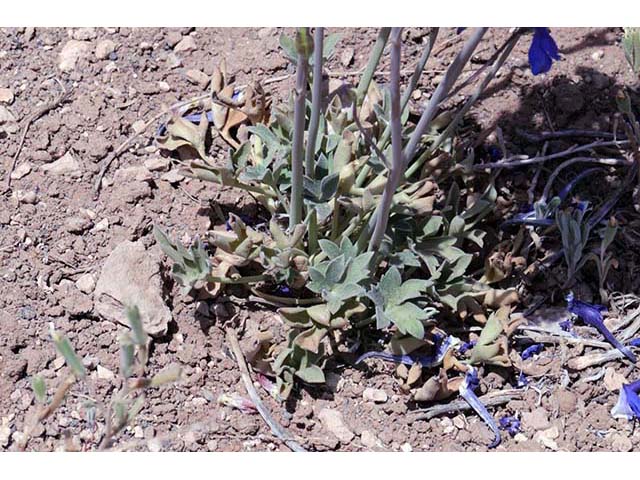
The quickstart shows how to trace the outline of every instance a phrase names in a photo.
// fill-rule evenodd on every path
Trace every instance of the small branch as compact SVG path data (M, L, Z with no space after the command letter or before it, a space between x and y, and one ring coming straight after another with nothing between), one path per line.
M305 160L305 170L306 176L312 179L315 177L315 150L318 131L322 109L322 91L323 69L323 51L324 27L317 27L314 32L314 59L313 74L312 97L312 108L307 140Z
M229 328L226 331L227 339L234 356L238 364L243 382L248 394L262 417L269 426L274 434L294 452L304 452L307 450L290 436L276 420L272 416L262 401L253 384L244 356L240 347L236 332Z
M73 375L69 375L58 388L55 393L50 403L46 406L38 413L37 420L42 421L49 417L61 404L69 390L74 384L77 378Z
M475 165L474 164L473 171L481 171L487 169L495 169L504 168L508 169L537 164L551 160L564 157L576 153L587 151L599 147L623 146L628 144L629 142L625 140L619 141L596 141L586 145L578 146L573 146L563 151L552 154L530 158L522 155L517 155L501 161Z
M50 111L56 108L66 101L69 97L70 93L58 79L55 79L62 89L59 95L52 101L42 106L27 119L23 128L23 132L19 143L6 177L6 191L10 190L11 186L11 176L16 167L18 159L25 142L27 134L32 124L41 117Z
M465 400L459 399L446 404L440 404L424 409L414 410L419 414L409 419L409 422L412 423L418 420L428 420L442 414L456 412L466 410L471 410L472 408ZM493 391L479 398L483 405L488 406L495 406L503 404L515 399L521 399L524 393L522 389L507 389L500 391Z
M550 140L566 138L582 137L589 138L614 139L614 133L603 132L592 130L582 130L574 129L551 132L542 132L538 133L528 132L520 129L516 129L516 134L530 142L537 142L541 143ZM627 138L622 135L623 140Z
M356 91L356 103L361 104L367 93L374 74L384 50L386 44L388 40L391 28L387 27L382 27L379 32L377 39L365 70L362 75Z

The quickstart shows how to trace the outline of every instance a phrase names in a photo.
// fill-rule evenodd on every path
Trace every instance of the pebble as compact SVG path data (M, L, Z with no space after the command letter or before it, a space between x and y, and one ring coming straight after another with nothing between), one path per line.
M174 53L172 52L167 55L166 60L167 65L169 69L173 69L178 68L182 66L182 60Z
M10 88L0 88L0 103L11 104L13 103L14 99L14 93L12 89Z
M349 46L349 48L344 49L340 57L342 66L346 67L350 66L353 60L355 52L353 48Z
M102 231L106 231L109 227L109 219L105 218L103 219L97 223L95 225L93 229L94 232Z
M418 89L417 89L412 92L412 96L413 100L420 100L422 96L422 92Z
M179 171L174 169L166 173L161 176L161 180L167 181L167 182L171 184L175 184L181 182L184 178L185 177L177 172Z
M115 377L114 373L110 370L100 365L98 365L96 371L97 369L97 375L99 379L104 380L111 380Z
M70 233L79 234L89 229L93 226L93 222L89 218L85 216L76 215L69 218L65 221L65 230Z
M84 27L72 29L70 35L72 39L77 40L92 40L97 37L97 33L95 28L91 27Z
M166 93L171 91L171 86L165 81L159 81L157 85L158 85L158 89L162 92Z
M192 36L186 36L175 45L174 50L176 52L189 52L197 48L195 40Z
M139 134L143 132L144 131L146 126L146 122L145 121L140 119L140 120L135 121L131 126L131 127L135 134Z
M597 61L601 60L604 56L604 54L605 54L603 50L597 50L591 54L591 58L595 61Z
M19 203L35 205L38 201L37 193L34 191L26 191L18 190L14 192L13 196Z
M619 452L630 452L633 448L632 442L628 436L620 433L617 433L612 436L611 441L611 445L613 450Z
M70 152L67 152L64 156L53 162L48 164L43 165L39 168L45 172L60 176L66 175L76 178L82 177L82 170L78 161L74 158Z
M84 41L74 40L69 40L63 47L58 56L58 68L63 72L70 72L74 70L79 59L85 57L89 50L89 43Z
M553 426L548 429L535 433L534 440L548 448L554 451L558 451L558 446L556 440L559 435L559 430L557 426Z
M412 452L413 450L413 449L410 443L406 442L400 446L400 450L404 452Z
M543 430L549 428L550 425L547 412L544 408L540 407L530 412L523 412L522 417L523 422L524 426L528 427L534 430Z
M371 401L375 403L384 403L388 401L388 396L386 392L382 390L373 388L366 388L363 393L363 398L367 401Z
M115 52L116 48L116 43L110 39L106 39L98 42L95 49L95 55L97 59L102 60L108 59L111 53Z
M87 272L77 279L75 283L77 288L82 292L86 294L92 293L95 289L96 281L93 275Z
M169 31L166 36L165 40L168 46L172 48L176 46L182 39L182 35L180 32L176 31Z
M137 438L141 439L145 437L144 432L144 431L141 426L138 425L133 428L134 437Z
M607 390L611 392L620 390L623 384L627 382L626 378L621 374L615 371L614 367L607 367L605 371L603 382Z
M348 427L345 423L342 414L336 410L328 408L325 408L317 415L324 428L334 435L344 444L351 442L355 435Z
M573 412L575 409L577 404L578 398L576 394L570 391L565 390L561 390L556 393L559 408L561 413L566 414Z
M364 430L361 434L361 441L364 446L370 449L372 449L379 446L379 439L372 432L368 430Z
M186 76L189 81L194 84L199 85L202 89L206 89L210 81L210 77L201 71L195 69L191 69L186 71Z
M160 157L156 157L145 160L144 167L148 170L152 172L159 171L168 171L170 167L170 160L167 158Z
M162 447L161 441L160 440L156 438L152 438L147 442L147 446L150 452L152 452L156 453L161 451Z
M15 180L19 180L27 175L32 171L32 167L30 163L28 162L24 162L20 164L19 164L11 174L11 179Z
M452 421L454 426L459 429L464 429L465 427L465 420L464 416L460 415L455 416Z

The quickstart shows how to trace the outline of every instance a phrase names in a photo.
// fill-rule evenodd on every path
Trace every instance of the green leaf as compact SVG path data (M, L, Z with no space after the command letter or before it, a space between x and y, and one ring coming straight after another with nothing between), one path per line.
M334 33L326 36L323 43L323 57L328 60L332 55L335 48L337 44L340 40L342 36L338 33Z
M34 375L31 379L31 384L36 400L40 403L44 403L46 399L46 384L42 376L38 375Z
M389 299L387 303L394 305L400 305L408 300L422 296L430 284L429 281L421 279L409 279L399 286Z
M138 307L134 305L135 306L127 307L126 312L127 319L133 335L133 340L135 344L141 346L145 346L148 340L148 336L145 330L141 319L140 314Z
M401 276L399 270L395 267L390 267L387 271L382 277L379 283L379 288L385 303L388 303L390 298L394 295L395 291L400 287L402 281Z
M66 363L71 369L77 377L82 378L86 377L86 370L80 359L75 352L69 340L64 336L58 333L54 328L52 323L50 333L57 350L63 357Z
M375 252L367 252L356 257L349 265L345 279L345 283L351 283L358 284L364 280L369 278L369 266Z
M334 173L327 176L322 179L320 187L321 191L321 195L319 199L320 202L326 202L333 198L338 191L339 181L339 173Z
M392 307L385 309L385 313L390 317L393 323L397 326L401 333L411 335L416 338L421 339L424 337L424 327L421 320L429 318L430 316L413 303L408 302L401 305Z
M329 284L335 284L339 282L342 278L345 272L347 266L345 261L344 254L339 256L329 262L325 276L326 279Z
M303 369L296 371L295 375L303 381L307 383L314 384L319 384L325 382L325 378L324 374L322 370L319 366L315 365L310 365Z
M333 242L327 239L322 239L318 242L323 252L332 260L341 255L341 250L339 246Z

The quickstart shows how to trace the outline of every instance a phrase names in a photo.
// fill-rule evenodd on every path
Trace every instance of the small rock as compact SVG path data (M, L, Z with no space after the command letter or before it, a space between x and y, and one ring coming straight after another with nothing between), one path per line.
M114 373L110 370L100 365L98 365L96 371L97 369L97 375L99 379L104 380L111 380L115 377Z
M96 38L97 34L96 29L92 27L84 27L72 29L70 37L75 40L92 40Z
M89 229L93 226L93 223L88 217L79 215L68 218L65 222L65 230L70 233L79 234Z
M0 88L0 103L10 104L13 103L14 99L14 94L12 89L10 88Z
M443 433L448 434L452 433L456 431L456 427L454 425L452 420L448 417L444 417L441 421L441 425L443 428Z
M102 231L106 231L109 227L109 220L106 218L102 219L102 220L95 224L93 231L97 232Z
M168 183L175 184L181 182L184 178L185 177L177 172L179 171L174 169L166 173L161 176L161 180L167 181Z
M412 96L413 100L420 100L422 96L422 92L418 89L417 89L412 92Z
M94 276L90 273L86 273L77 279L75 283L77 288L82 292L86 294L90 294L94 291L96 283Z
M412 447L410 443L406 442L400 446L400 450L404 452L411 452L413 451Z
M65 361L64 357L57 357L53 360L52 365L53 369L56 371L63 367L65 365Z
M523 433L519 432L514 436L514 440L518 443L520 443L525 442L529 440Z
M4 447L8 446L9 440L11 437L11 429L9 425L5 424L1 425L0 426L0 447L4 448Z
M0 106L0 132L4 131L10 134L16 133L18 130L18 125L16 119L10 110L3 106Z
M158 89L162 92L170 92L171 90L171 86L165 81L159 81L157 85L158 85Z
M624 383L627 383L627 381L623 374L617 373L613 367L606 367L605 373L603 381L607 390L611 392L615 391L619 391Z
M110 39L106 39L98 42L96 46L95 55L97 59L102 60L108 59L111 53L115 52L116 48L116 43Z
M616 433L612 435L611 442L611 446L614 451L621 452L627 452L632 451L633 447L631 439L626 435L620 433Z
M176 52L189 52L197 49L195 39L191 36L186 36L175 45L174 50Z
M170 167L170 159L161 157L157 157L148 159L144 162L144 167L148 170L152 172L157 171L168 171Z
M135 121L131 126L132 129L135 134L140 134L144 131L146 127L146 123L145 121L140 119L140 120Z
M140 426L138 425L133 428L134 437L137 438L141 439L145 437L143 428Z
M154 452L155 453L160 452L162 448L162 444L160 440L157 438L152 438L147 442L147 446L150 452Z
M604 54L605 54L603 50L597 50L591 54L591 58L595 61L597 61L601 60L604 56Z
M70 72L74 70L79 59L85 57L89 50L89 43L87 42L75 40L69 40L63 47L58 58L58 68L64 72Z
M178 68L182 66L182 60L173 52L172 52L167 55L166 60L167 65L169 69L173 69Z
M576 394L570 391L565 390L561 390L556 393L559 408L561 413L566 414L573 412L575 409L577 404L578 398Z
M345 423L342 415L339 411L328 408L324 408L318 415L318 417L325 429L329 431L339 439L342 444L347 444L354 438L355 434L349 429Z
M452 421L454 426L459 429L464 429L466 425L465 424L465 420L464 416L460 415L455 416Z
M364 430L361 434L361 441L364 446L372 450L374 447L380 447L380 440L372 432L368 430Z
M559 431L557 425L543 431L537 432L534 437L534 440L548 448L554 451L558 451L558 446L555 440L559 435Z
M36 191L26 191L18 190L14 192L13 197L20 203L35 205L38 201L38 197Z
M349 47L349 48L344 49L341 55L341 62L344 68L350 66L353 60L355 52L353 48Z
M122 323L126 321L122 314L122 305L135 305L139 308L142 321L146 331L153 336L162 336L166 334L169 322L172 318L171 312L164 302L160 271L160 259L149 254L141 242L135 242L125 241L117 246L109 256L104 264L94 292L96 312L106 319L115 322Z
M388 401L388 396L386 392L382 390L373 388L366 388L363 393L364 400L369 401L376 403L384 403Z
M550 425L547 412L544 408L540 407L530 412L523 412L522 417L523 422L524 426L528 427L534 430L543 430L548 429Z
M208 85L210 80L209 76L199 70L193 69L189 69L185 74L188 80L192 83L198 85L203 89L206 89Z
M15 180L19 180L27 175L31 172L32 168L31 164L28 162L24 162L20 164L19 164L11 174L11 179Z
M182 34L177 31L173 30L168 32L165 38L165 40L168 46L172 48L176 46L182 39Z
M64 156L51 163L43 165L40 168L42 171L61 176L65 174L74 178L78 178L82 176L82 170L78 161L72 156L70 152L67 152Z

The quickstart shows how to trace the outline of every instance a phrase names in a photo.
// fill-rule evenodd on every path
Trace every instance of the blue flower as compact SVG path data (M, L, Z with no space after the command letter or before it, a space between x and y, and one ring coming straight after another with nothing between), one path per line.
M559 323L560 328L564 331L569 332L572 330L573 324L571 320L569 319L566 320Z
M602 315L602 311L606 310L605 306L591 304L576 300L572 292L566 295L567 306L568 310L573 314L581 318L585 324L596 328L605 338L605 339L626 356L631 362L636 363L637 359L630 349L622 345L612 333L607 328L604 324Z
M528 347L522 352L521 357L524 361L525 360L531 357L535 354L539 353L544 349L544 345L542 344L535 344Z
M511 436L515 436L519 432L521 424L520 420L514 417L510 416L505 416L500 418L499 422L500 428L507 431Z
M531 70L534 75L548 72L552 65L553 60L559 60L560 58L557 45L551 36L548 27L534 27L534 33L528 54Z
M461 355L465 353L476 345L477 341L471 341L469 342L464 342L458 347L458 351Z
M629 345L637 347L640 347L640 338L636 338L629 341Z
M640 419L640 399L639 395L640 389L640 379L630 384L623 384L620 393L618 401L611 411L612 416L615 418L625 418L629 420L636 419Z
M432 368L442 363L444 357L448 351L459 343L459 339L452 336L447 336L438 340L438 337L435 337L435 350L434 354L428 355L406 354L402 355L398 355L385 352L372 351L364 353L356 360L355 364L358 364L367 359L372 358L378 358L386 361L408 365L412 365L417 362L423 367L428 368Z
M476 412L492 431L495 436L494 440L489 446L489 448L495 448L500 444L501 440L500 432L494 419L489 413L486 408L478 398L473 391L479 384L476 368L469 366L465 376L465 380L459 388L459 393L465 400Z

